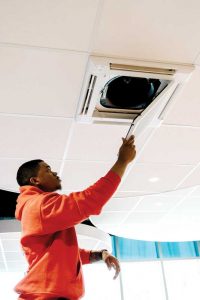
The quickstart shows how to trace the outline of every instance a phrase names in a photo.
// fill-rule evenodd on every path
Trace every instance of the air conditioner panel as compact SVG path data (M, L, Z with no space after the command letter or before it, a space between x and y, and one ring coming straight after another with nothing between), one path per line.
M110 58L96 57L92 56L89 61L80 99L79 107L77 113L77 118L78 122L105 122L105 121L113 123L129 122L137 118L141 120L138 116L141 115L143 116L147 114L148 118L158 118L158 117L163 109L167 104L170 98L170 93L173 94L173 92L176 88L178 84L184 82L195 68L191 65L172 64L126 60ZM103 90L108 82L113 79L122 76L127 76L134 77L158 79L162 81L166 81L167 85L163 91L144 109L122 109L118 108L116 109L103 107L100 102ZM91 85L91 76L96 78ZM137 71L135 71L135 67L137 67ZM117 66L119 70L116 70ZM88 95L90 90L90 95Z

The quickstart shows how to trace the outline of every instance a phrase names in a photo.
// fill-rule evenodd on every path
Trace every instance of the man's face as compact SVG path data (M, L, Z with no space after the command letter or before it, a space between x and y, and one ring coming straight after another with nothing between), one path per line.
M40 167L36 177L33 178L31 178L35 180L33 181L34 185L38 187L42 190L47 192L51 192L61 189L61 181L56 172L53 172L48 164L44 162L41 162L39 163ZM30 180L32 183L31 179Z

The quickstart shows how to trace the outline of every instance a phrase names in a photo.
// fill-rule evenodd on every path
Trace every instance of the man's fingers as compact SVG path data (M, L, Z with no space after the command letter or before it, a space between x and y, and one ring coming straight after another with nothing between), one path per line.
M113 264L113 268L115 269L115 274L113 278L114 279L116 279L118 276L120 272L120 268L119 265L117 265Z
M112 265L109 259L109 257L106 261L107 266L109 270L111 269Z
M128 139L124 139L123 137L123 143L128 145L134 142L134 137L132 134Z
M115 271L115 274L113 278L114 279L116 279L118 276L120 272L120 266L118 260L115 259L113 262L112 258L110 261L109 257L106 261L107 266L110 271L112 267Z

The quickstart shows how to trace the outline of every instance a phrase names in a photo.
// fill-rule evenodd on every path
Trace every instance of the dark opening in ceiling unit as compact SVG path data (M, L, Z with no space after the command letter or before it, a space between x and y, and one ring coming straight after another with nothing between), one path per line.
M118 76L111 79L104 87L101 92L101 96L100 103L104 108L122 109L135 110L133 111L143 110L148 107L148 106L159 94L167 86L170 81L166 80L157 79L149 78L131 77L127 76Z

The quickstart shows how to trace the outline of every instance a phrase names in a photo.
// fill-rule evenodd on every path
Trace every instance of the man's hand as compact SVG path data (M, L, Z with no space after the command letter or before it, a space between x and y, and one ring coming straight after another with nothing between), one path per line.
M136 154L136 152L134 142L134 137L133 135L128 139L126 139L122 138L123 142L119 150L118 158L116 162L112 168L110 169L117 174L121 177L122 177L126 169L128 164L135 158Z
M135 157L136 156L136 152L134 142L134 137L132 134L129 139L122 138L123 143L122 144L119 150L118 159L119 160L122 162L127 163L127 164L131 162Z
M105 262L109 270L111 270L113 268L115 270L115 274L113 278L114 279L116 279L118 276L120 272L120 266L119 262L116 257L112 256L108 251L104 250L102 253L102 258Z

